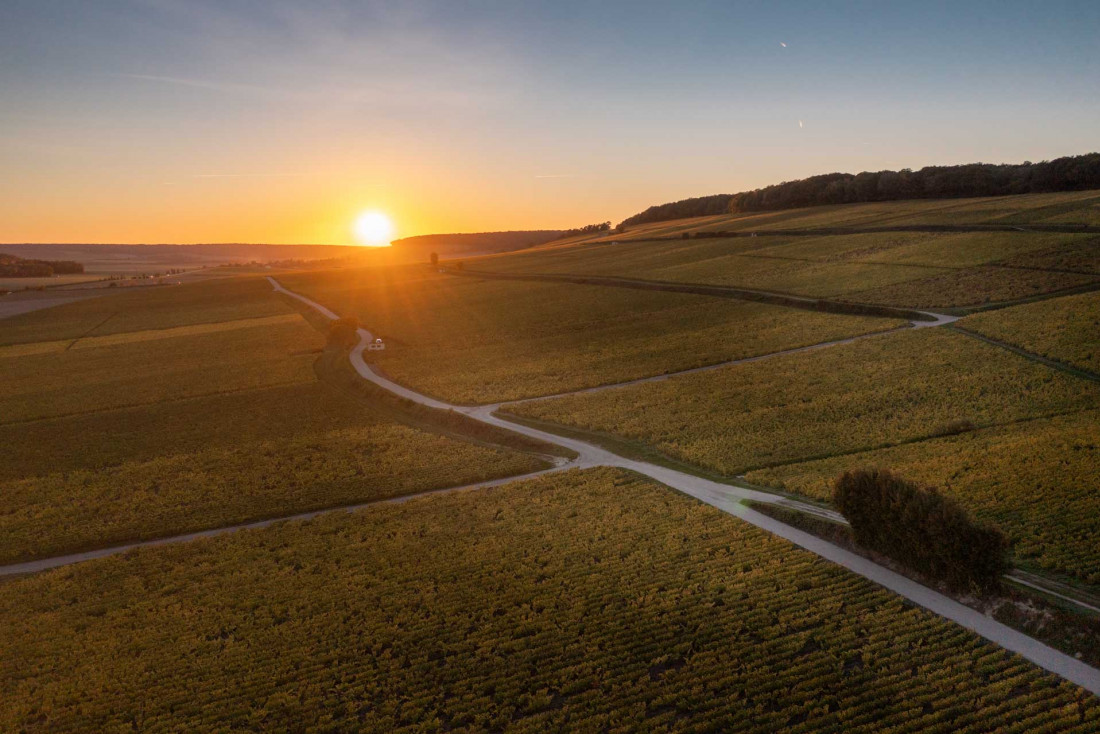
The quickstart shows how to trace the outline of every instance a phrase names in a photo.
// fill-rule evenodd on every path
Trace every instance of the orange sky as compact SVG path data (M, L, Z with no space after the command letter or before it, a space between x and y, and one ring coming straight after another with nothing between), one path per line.
M568 228L627 217L653 204L700 195L735 192L814 174L974 162L1036 161L1095 150L1099 105L1095 40L1100 4L1073 4L1073 12L1048 12L1022 0L1002 2L994 18L982 4L884 3L841 9L833 4L733 3L717 0L688 3L486 3L269 0L228 4L219 0L55 0L2 5L0 24L0 242L247 242L353 244L353 220L363 210L384 210L395 222L398 237L429 233Z

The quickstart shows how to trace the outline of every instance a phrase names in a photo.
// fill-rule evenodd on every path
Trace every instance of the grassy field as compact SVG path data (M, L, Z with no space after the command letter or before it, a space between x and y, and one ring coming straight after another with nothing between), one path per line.
M1100 375L1100 293L1094 292L1048 300L969 316L960 322L960 326L1038 354Z
M1094 410L1046 419L1042 419L906 444L901 446L749 472L749 481L828 500L833 479L845 470L865 466L885 466L913 479L940 487L981 518L996 523L1013 539L1016 558L1100 585L1100 429L1100 413Z
M647 384L512 406L508 410L524 416L618 435L651 445L669 456L730 475L779 464L881 447L945 433L958 421L987 426L1098 405L1100 385L1079 380L959 333L929 329L903 332L820 351L791 355Z
M875 731L949 726L952 731L1079 731L1100 726L1097 699L858 578L705 505L617 471L592 469L468 494L446 495L182 545L141 551L7 583L0 599L0 619L8 632L0 643L1 729L22 731L221 730L297 730L310 721L317 730L418 731L426 728L620 730Z
M214 284L165 292L167 298L178 297L179 314L162 302L154 323L165 324L220 316L229 320L93 335L74 341L25 342L0 348L0 363L7 378L0 387L0 433L8 450L0 474L0 563L60 554L339 505L362 502L533 471L547 465L534 456L464 442L395 423L370 402L318 381L315 364L323 337L271 291L265 280L262 289ZM118 323L139 327L153 323L151 314L128 312L148 305L119 298L114 307ZM270 309L269 301L285 313L266 317L232 318ZM101 313L102 301L77 304ZM239 309L216 303L223 296Z
M426 392L462 403L495 402L555 393L676 371L891 328L903 322L889 319L831 315L701 296L565 284L487 281L411 271L352 271L287 276L284 283L342 313L356 313L363 324L387 340L387 350L374 358L387 375Z

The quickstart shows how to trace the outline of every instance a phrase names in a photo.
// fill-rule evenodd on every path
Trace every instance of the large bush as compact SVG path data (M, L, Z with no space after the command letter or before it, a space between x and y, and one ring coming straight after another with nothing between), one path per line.
M861 469L847 472L835 480L833 501L850 523L855 540L862 546L885 555L920 573L945 582L954 590L988 592L997 589L1001 577L1007 570L1007 541L998 529L977 523L953 500L942 495L934 487L923 487L881 469Z
M359 327L358 319L353 316L344 316L332 322L329 327L328 336L328 343L333 346L344 348L349 348L355 345L358 341L358 336L357 331Z

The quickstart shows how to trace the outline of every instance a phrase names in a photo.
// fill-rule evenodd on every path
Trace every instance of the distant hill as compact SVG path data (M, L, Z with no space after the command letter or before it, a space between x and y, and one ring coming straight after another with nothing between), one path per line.
M562 230L535 230L533 231L517 231L423 235L399 239L392 242L393 247L416 252L424 257L432 251L442 256L484 254L504 252L529 248L556 239L562 234Z
M163 270L169 268L210 266L229 263L268 262L291 260L316 260L355 257L363 254L364 248L349 246L244 244L231 243L185 245L163 244L137 245L103 244L0 244L0 251L21 258L36 260L71 260L84 264L89 272L145 272Z
M860 203L912 199L944 199L1100 189L1100 152L1035 163L1028 161L1021 164L972 164L926 167L914 172L908 169L858 173L831 173L782 183L738 194L697 197L651 207L623 221L621 226L717 214L772 211L830 204Z
M60 274L78 274L84 272L84 266L80 262L65 260L51 260L29 259L6 253L0 252L0 277L49 277Z

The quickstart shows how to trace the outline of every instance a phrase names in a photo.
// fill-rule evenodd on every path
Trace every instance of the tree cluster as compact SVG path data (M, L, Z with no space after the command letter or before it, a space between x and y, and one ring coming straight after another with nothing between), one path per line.
M659 205L652 206L640 213L623 220L620 227L674 219L725 214L729 212L729 204L734 195L726 194L720 194L701 197L696 197Z
M358 319L353 316L344 316L332 322L329 326L327 340L329 345L341 348L349 348L354 345L358 340L358 336L357 332L360 326Z
M0 253L0 276L7 277L50 277L56 274L79 274L84 272L84 264L73 261L54 261L25 259L6 254Z
M935 488L921 486L882 469L860 469L844 473L835 480L833 499L835 505L850 523L854 539L859 545L887 556L920 573L944 582L954 590L988 592L998 589L1001 577L1007 570L1007 541L999 530L974 522L955 501L940 494Z
M561 237L570 237L585 234L592 234L610 231L611 227L611 221L606 222L591 224L561 232Z
M1021 164L990 164L978 163L950 166L929 166L916 171L908 169L858 173L831 173L782 183L747 192L694 198L651 207L621 223L627 225L724 213L761 212L831 204L858 203L914 199L943 199L1100 189L1100 152L1035 163L1028 161Z

